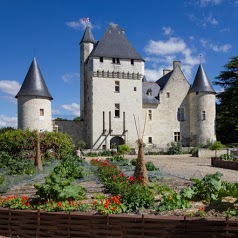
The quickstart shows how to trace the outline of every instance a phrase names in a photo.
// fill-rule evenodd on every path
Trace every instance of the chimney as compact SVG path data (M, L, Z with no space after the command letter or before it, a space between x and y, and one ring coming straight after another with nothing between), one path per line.
M173 69L175 69L177 67L181 68L181 61L173 61Z
M172 71L169 69L163 69L163 76L170 72Z

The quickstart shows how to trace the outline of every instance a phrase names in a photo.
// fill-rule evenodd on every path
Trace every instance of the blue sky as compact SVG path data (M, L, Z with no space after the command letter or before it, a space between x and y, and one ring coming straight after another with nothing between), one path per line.
M238 53L238 33L237 29L238 15L238 0L150 0L144 1L140 0L92 0L88 1L78 0L0 0L0 127L11 126L17 126L17 102L15 97L25 77L31 63L35 55L40 68L49 90L53 97L52 106L53 116L64 116L73 118L79 115L80 96L79 71L79 43L84 32L85 26L81 19L89 16L93 34L96 41L100 39L110 23L115 23L125 30L126 36L145 60L145 72L147 79L154 81L162 76L162 68L172 68L172 60L181 60L182 68L188 80L192 83L200 60L202 60L204 68L211 82L213 82L230 58ZM222 88L214 87L217 92Z

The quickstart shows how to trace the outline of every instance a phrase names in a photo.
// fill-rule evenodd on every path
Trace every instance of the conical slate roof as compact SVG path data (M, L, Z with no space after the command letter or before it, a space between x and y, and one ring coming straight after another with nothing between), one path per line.
M93 43L94 45L95 41L93 35L91 31L90 27L86 27L84 34L80 43L81 45L82 41L84 43Z
M133 59L140 60L144 61L142 57L140 56L126 37L124 31L117 26L119 25L114 24L110 24L108 28L104 34L102 38L95 47L90 56L97 57L119 58L124 59Z
M37 64L36 58L34 57L30 67L25 78L20 90L16 96L16 98L20 96L39 96L43 97L48 98L51 100L53 99L50 93L49 92L43 77Z
M211 84L201 64L200 64L197 71L193 84L190 90L190 92L203 92L216 93Z

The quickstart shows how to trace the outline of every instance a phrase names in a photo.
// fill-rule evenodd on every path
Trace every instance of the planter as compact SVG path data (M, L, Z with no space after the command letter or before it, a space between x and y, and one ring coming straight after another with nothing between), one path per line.
M216 157L212 157L211 160L211 164L213 167L226 168L224 169L238 170L238 161L231 161L223 160L221 159Z

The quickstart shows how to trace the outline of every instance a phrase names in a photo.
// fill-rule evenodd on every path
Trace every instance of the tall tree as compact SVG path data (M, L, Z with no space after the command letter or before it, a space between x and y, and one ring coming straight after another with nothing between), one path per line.
M220 86L225 90L217 94L218 103L217 104L217 116L216 121L217 139L223 143L227 143L238 142L238 56L235 56L224 66L225 70L220 72L219 76L216 77L215 84Z

